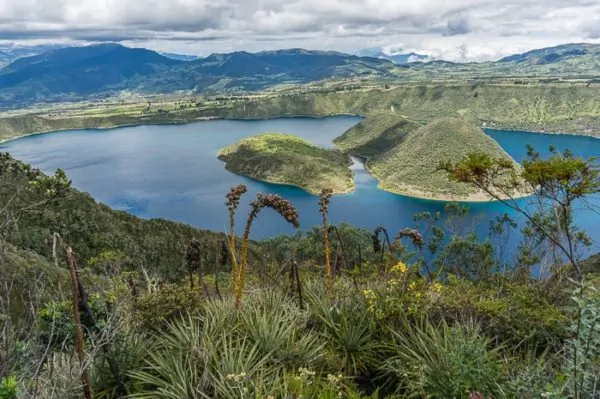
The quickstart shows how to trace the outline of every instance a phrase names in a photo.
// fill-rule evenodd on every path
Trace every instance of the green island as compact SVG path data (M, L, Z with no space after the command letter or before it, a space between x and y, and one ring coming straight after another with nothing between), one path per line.
M244 139L220 150L218 157L226 163L226 167L229 171L267 182L297 186L316 196L324 188L330 188L337 194L351 192L355 187L351 170L349 168L351 161L348 156L339 151L320 148L307 141L292 135L277 133L265 133Z
M518 168L517 163L491 138L480 129L465 120L454 118L442 118L421 126L393 113L388 113L369 117L336 139L335 143L343 150L351 154L367 159L366 167L369 172L380 181L379 188L392 192L415 197L451 201L489 201L489 196L471 185L450 180L445 172L439 169L440 162L453 161L463 158L472 152L484 153L495 159L507 159Z

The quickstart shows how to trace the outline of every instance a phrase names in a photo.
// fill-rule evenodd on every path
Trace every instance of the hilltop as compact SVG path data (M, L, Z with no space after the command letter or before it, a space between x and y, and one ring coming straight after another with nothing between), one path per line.
M442 118L421 127L400 117L394 116L374 116L363 121L359 127L353 128L335 141L341 147L352 153L369 159L366 164L368 171L380 181L379 188L396 193L416 197L447 200L480 201L489 198L470 186L449 180L445 172L438 170L438 166L441 161L461 159L471 152L485 152L495 158L507 158L516 163L495 141L478 128L464 120L456 118ZM368 145L354 146L355 138L361 132L366 132L361 137L368 137L368 143L375 143L375 147Z
M349 157L338 151L320 148L307 141L292 135L277 133L266 133L246 138L234 144L224 148L219 153L218 158L226 162L226 169L234 173L271 183L285 184L299 187L312 194L317 194L324 188L330 188L336 193L346 193L354 190L354 183L350 166L351 162Z
M369 158L382 153L389 149L399 142L409 133L417 129L420 125L392 112L386 112L369 117L353 127L343 134L335 139L334 143L345 152L365 158Z

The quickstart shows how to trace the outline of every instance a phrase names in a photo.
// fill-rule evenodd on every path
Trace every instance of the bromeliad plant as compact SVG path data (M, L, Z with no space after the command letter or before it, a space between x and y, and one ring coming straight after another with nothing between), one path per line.
M288 223L292 224L295 228L299 228L298 212L291 202L282 198L278 195L257 193L257 198L250 203L250 212L247 218L242 239L241 258L239 265L235 253L235 212L238 206L241 195L248 191L245 186L241 185L231 189L227 196L228 200L226 204L228 206L230 218L230 248L232 264L232 279L236 308L240 308L245 282L245 277L247 269L248 247L249 236L252 224L256 218L264 208L271 208L283 217Z

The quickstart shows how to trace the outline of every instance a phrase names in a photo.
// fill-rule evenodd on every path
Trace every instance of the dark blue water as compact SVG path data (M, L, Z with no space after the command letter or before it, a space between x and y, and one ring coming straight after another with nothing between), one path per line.
M239 211L245 217L248 201L258 192L277 193L291 200L299 210L302 229L320 224L317 199L297 188L262 183L227 172L216 156L219 149L244 137L268 131L277 131L299 135L319 145L332 146L331 140L358 122L361 118L344 116L320 119L304 118L290 118L261 121L208 121L185 125L147 126L131 127L107 130L82 130L30 136L1 144L0 149L47 172L60 168L64 169L77 188L90 193L98 200L118 209L127 211L144 218L159 217L191 224L201 228L224 231L228 220L224 200L229 187L242 183L250 188ZM347 222L360 227L373 228L382 224L392 231L413 225L412 216L419 211L443 212L445 203L411 198L378 190L376 182L358 164L354 166L357 189L353 193L334 197L330 209L332 223ZM525 144L532 144L543 153L551 144L560 149L570 149L576 156L600 156L600 140L585 137L518 132L488 131L515 159L522 160L526 153ZM290 226L267 210L263 212L253 227L252 236L258 238L294 232ZM596 210L579 209L576 216L576 223L588 231L596 241L593 251L600 251L600 217ZM469 205L481 228L485 228L491 218L508 210L500 203L477 203ZM600 200L594 199L594 205L600 207Z

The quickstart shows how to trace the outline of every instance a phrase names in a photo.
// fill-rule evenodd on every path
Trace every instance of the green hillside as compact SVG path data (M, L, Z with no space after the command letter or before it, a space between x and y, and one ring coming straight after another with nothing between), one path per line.
M345 152L365 158L370 158L387 150L403 139L406 135L421 126L393 112L387 112L372 116L366 119L335 139L334 143Z
M388 191L406 195L426 198L456 200L469 200L473 201L484 200L490 197L480 194L474 187L461 183L449 180L446 172L438 170L438 166L441 161L461 159L471 152L484 152L489 154L494 158L507 158L512 159L497 143L478 128L463 120L455 118L442 118L427 125L399 136L394 145L385 151L374 156L365 164L370 173L380 181L379 187Z
M103 204L98 203L88 194L69 188L58 200L36 207L34 211L21 214L16 225L8 231L7 239L10 244L36 253L50 259L52 251L50 240L54 232L61 236L61 247L67 245L77 249L77 253L82 265L86 265L91 258L96 257L107 251L112 251L122 254L128 268L139 270L142 265L152 274L160 274L167 278L176 280L185 274L184 261L185 249L193 238L201 239L205 242L207 259L213 262L215 250L220 250L220 241L224 235L194 228L190 226L161 219L144 220L124 212L114 210ZM6 154L0 154L0 198L3 210L14 214L29 204L40 203L43 195L29 185L25 171L12 174L2 172L21 169L25 165Z
M300 187L312 194L318 194L324 188L331 188L334 193L346 193L354 189L354 185L349 158L339 151L320 148L300 138L290 135L278 133L265 133L242 140L221 150L218 157L226 163L226 167L229 171L271 183L286 184Z
M484 127L536 131L563 132L600 135L600 103L598 99L599 86L595 84L585 85L558 84L536 85L504 84L447 84L408 84L389 89L377 88L367 90L312 92L290 94L232 104L227 108L215 110L215 114L224 117L249 118L264 118L280 116L303 115L319 116L343 113L367 116L381 114L392 109L411 120L424 124L443 117L459 117Z

